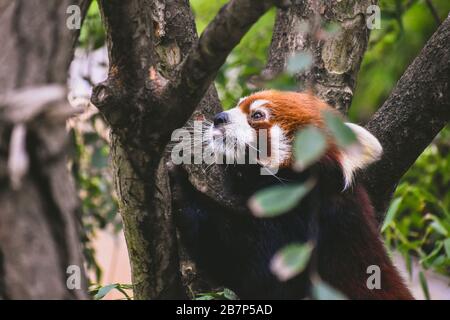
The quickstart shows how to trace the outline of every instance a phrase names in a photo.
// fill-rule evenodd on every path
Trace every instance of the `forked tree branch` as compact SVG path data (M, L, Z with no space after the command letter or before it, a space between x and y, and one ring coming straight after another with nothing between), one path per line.
M170 83L167 87L164 95L173 107L169 109L169 117L172 121L170 131L181 126L187 121L211 84L214 80L220 68L224 63L229 54L240 41L253 24L269 9L274 5L286 5L286 1L264 0L231 0L228 4L224 6L205 30L197 43L180 67L177 79ZM177 107L183 104L183 108Z
M154 1L144 0L99 0L98 3L103 23L105 27L109 58L109 72L107 80L94 87L91 99L94 105L100 110L107 121L113 129L124 128L128 126L139 127L134 119L139 119L145 106L149 105L149 101L144 101L143 96L145 89L150 87L150 80L149 73L154 63L154 43L152 13L152 6ZM134 91L139 91L140 95L139 100L140 104L135 102Z
M400 179L439 132L450 120L450 15L442 24L427 43L420 54L408 68L387 100L366 126L380 141L384 149L384 153L382 159L367 170L365 177L366 184L381 222L392 194Z
M123 128L129 126L131 121L142 119L145 123L145 136L151 136L155 144L165 145L173 130L182 126L190 117L210 86L229 54L255 22L273 5L284 7L291 1L271 0L232 0L224 6L208 26L174 74L161 74L158 53L155 47L163 30L154 22L159 19L155 16L167 6L164 2L143 0L124 1L118 0L101 0L99 3L107 35L110 63L108 80L96 87L93 93L92 101L102 112L112 127ZM133 128L141 128L139 124L134 123ZM132 101L139 94L139 101Z

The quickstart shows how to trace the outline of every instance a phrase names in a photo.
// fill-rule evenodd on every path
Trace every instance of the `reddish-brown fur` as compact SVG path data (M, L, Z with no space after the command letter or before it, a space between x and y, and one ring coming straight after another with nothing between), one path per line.
M324 129L323 112L332 112L338 114L336 111L323 101L316 97L308 93L286 92L271 90L258 92L244 99L239 105L240 109L249 116L250 108L251 104L258 100L266 100L270 102L263 107L270 110L270 117L269 121L263 121L254 123L250 123L256 130L261 129L268 129L275 124L279 125L290 142L294 139L296 133L302 128L311 125ZM328 136L328 143L329 147L325 156L335 160L339 162L339 151L334 142L331 136ZM281 163L281 167L287 167L292 165L292 157Z
M286 134L291 137L294 136L298 129L306 125L314 124L320 127L323 127L323 122L322 111L330 111L334 110L324 102L312 95L304 93L273 91L262 91L254 94L243 100L239 106L244 113L248 114L250 106L255 100L266 100L270 103L264 106L270 110L271 114L271 123L275 121L284 129Z
M335 266L328 278L324 269L324 276L332 284L350 297L357 299L414 299L404 283L386 253L381 240L377 239L378 233L372 206L369 198L363 186L357 185L355 189L355 197L362 209L366 226L367 233L372 234L372 240L358 246L358 244L348 244L355 250L351 256L341 255L336 255L337 259L331 263ZM269 102L263 106L270 111L270 120L250 124L257 130L261 128L267 129L276 124L282 128L284 133L291 142L298 130L305 126L312 125L324 129L323 112L337 112L323 101L309 93L283 92L271 90L272 91L262 91L252 95L242 101L238 107L249 116L251 104L257 100L265 100ZM368 275L364 272L365 268L360 268L362 274L356 275L352 273L345 277L346 271L350 272L349 266L356 261L367 266L376 263L382 271L381 278L383 290L367 290L366 281ZM329 147L322 161L326 163L339 161L341 153L332 139L329 135ZM292 166L292 158L283 163L282 166ZM334 272L342 272L341 277L337 278ZM340 282L335 279L348 279L348 281ZM371 248L366 253L363 248ZM354 241L360 241L356 237Z
M414 299L386 252L378 230L372 206L368 194L362 185L358 184L354 188L354 192L351 196L358 206L363 214L358 225L348 225L348 220L341 225L339 221L333 228L341 229L342 236L338 243L328 242L325 249L331 254L319 254L320 258L326 256L328 260L320 263L322 267L319 271L323 279L352 299L410 300ZM378 266L380 270L380 279L381 290L369 290L366 283L368 278L367 267L373 265ZM340 201L349 201L345 194Z

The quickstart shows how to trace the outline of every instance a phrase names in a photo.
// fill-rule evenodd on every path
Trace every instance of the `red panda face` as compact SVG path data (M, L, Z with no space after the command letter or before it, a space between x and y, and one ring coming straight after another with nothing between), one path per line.
M258 156L257 161L260 165L270 168L275 167L279 168L292 165L292 145L296 132L303 127L312 125L320 128L324 127L323 111L336 112L323 101L307 93L271 91L262 91L241 99L236 107L218 114L214 119L214 124L210 130L211 140L210 142L216 152L230 156L238 157L243 155L238 153L245 152L245 147L258 148L265 144L267 149L264 156ZM326 156L337 162L341 165L346 181L346 185L350 184L354 171L364 167L375 160L381 155L382 149L377 139L363 128L353 124L348 124L356 134L362 148L357 152L353 151L349 154L337 148L331 136L329 140L329 145Z

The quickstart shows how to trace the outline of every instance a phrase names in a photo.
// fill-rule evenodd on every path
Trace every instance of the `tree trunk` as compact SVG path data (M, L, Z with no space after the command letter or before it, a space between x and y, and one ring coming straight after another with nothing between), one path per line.
M0 22L2 51L0 65L0 299L87 299L86 278L84 274L80 237L80 227L76 192L71 175L67 168L67 154L71 145L65 126L65 120L74 111L67 103L65 86L74 46L79 30L70 31L66 26L67 6L74 4L80 5L82 14L86 11L89 1L56 1L21 0L3 2L0 8ZM80 285L75 280L69 288L66 282L70 274L66 273L69 266L76 266Z
M342 112L346 114L351 103L361 62L367 47L370 30L366 27L367 15L367 8L371 5L376 4L377 0L343 1L326 1L306 0L285 10L279 10L277 15L272 42L269 53L269 60L264 75L268 77L283 71L289 57L298 52L310 52L313 57L313 63L308 72L296 75L300 86L300 90L312 89L314 93ZM324 29L336 29L328 35L324 33Z

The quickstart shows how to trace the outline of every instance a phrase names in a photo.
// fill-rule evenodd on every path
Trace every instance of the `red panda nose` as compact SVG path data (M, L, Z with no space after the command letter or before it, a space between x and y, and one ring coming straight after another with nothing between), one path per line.
M229 115L225 112L221 112L216 115L213 120L214 126L215 127L219 127L228 123L229 121Z

